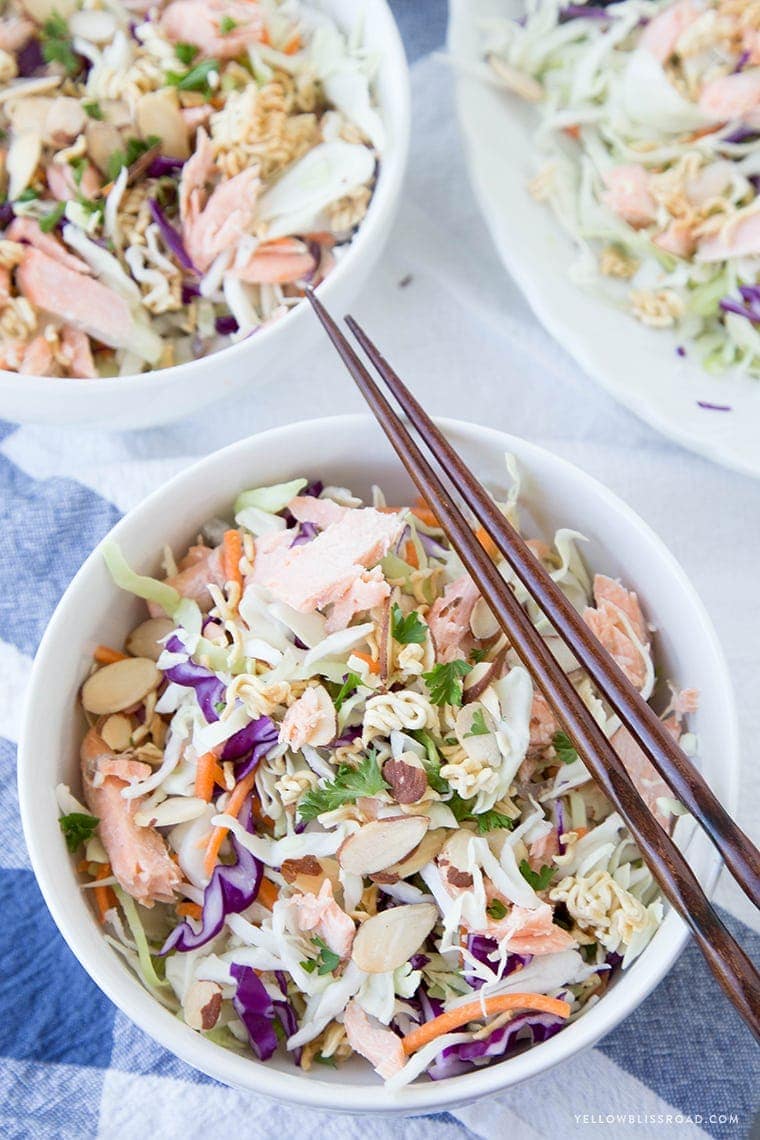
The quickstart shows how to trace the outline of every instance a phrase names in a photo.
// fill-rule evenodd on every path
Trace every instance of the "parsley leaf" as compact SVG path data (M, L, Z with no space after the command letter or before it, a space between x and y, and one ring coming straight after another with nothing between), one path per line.
M427 636L427 625L421 621L416 610L411 611L408 615L404 615L399 605L395 602L391 610L392 623L392 637L401 644L424 644Z
M485 660L488 650L481 648L474 648L470 654L470 659L475 665Z
M46 62L57 62L62 64L67 74L74 75L80 70L81 64L80 58L74 51L68 33L69 29L66 20L55 12L43 22L41 36L42 55Z
M557 869L547 865L542 866L540 871L536 872L532 870L527 860L523 858L519 865L519 869L524 878L533 889L537 891L545 890L548 886Z
M465 734L465 738L470 737L489 734L490 730L485 722L484 716L484 712L482 708L478 708L474 713L471 724L471 730Z
M227 35L238 26L237 21L232 17L228 15L223 15L220 20L219 25L219 30L222 35Z
M477 823L478 833L482 835L494 830L503 829L511 830L515 822L508 816L494 810L476 814L473 810L474 800L465 800L455 793L445 802L454 815L458 822L472 821Z
M507 913L507 909L503 902L498 899L494 899L490 905L486 908L486 912L490 917L496 921L503 919Z
M83 109L90 118L101 121L104 119L104 115L99 103L96 101L87 101L82 104Z
M563 731L559 731L552 737L552 743L558 758L563 764L570 764L574 762L579 758L578 753L569 737Z
M428 689L431 702L437 705L449 704L458 706L462 705L463 691L462 679L472 670L472 665L461 659L456 659L449 662L435 665L431 671L421 674Z
M195 45L184 42L180 42L175 45L174 50L175 55L181 63L188 67L192 64L198 54L200 49Z
M165 77L167 83L176 87L180 90L200 92L208 96L212 90L208 79L213 71L218 76L220 66L219 61L214 59L208 59L202 61L189 71L183 74L172 72L168 72Z
M68 850L73 853L77 851L79 847L92 837L99 822L98 818L84 813L72 812L59 818L59 826L65 838Z
M41 230L46 233L51 232L55 227L63 215L66 206L66 202L58 202L51 211L39 219L39 225Z
M361 678L353 672L349 672L346 677L341 687L333 699L336 712L339 712L344 702L355 693L357 689L362 683Z
M32 187L28 187L23 191L21 192L15 200L20 203L36 200L40 198L40 192Z
M373 796L388 788L380 769L374 750L368 754L355 769L343 764L339 766L335 778L322 787L316 787L305 794L298 805L298 813L303 820L310 821L323 813L334 810L346 803L353 802L361 796Z
M423 730L417 730L409 733L413 738L425 748L425 756L421 759L426 774L429 786L440 794L447 794L450 790L450 786L447 781L440 776L441 759L434 741L430 734Z
M317 947L319 952L316 958L304 960L300 964L305 971L309 973L317 972L320 977L333 972L340 963L340 956L329 949L324 940L318 936L314 936L310 941Z

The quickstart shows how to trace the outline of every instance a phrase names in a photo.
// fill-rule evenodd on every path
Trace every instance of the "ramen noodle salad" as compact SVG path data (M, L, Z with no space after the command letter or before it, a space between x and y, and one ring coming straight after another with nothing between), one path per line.
M483 21L483 46L491 80L535 106L538 123L535 135L541 162L530 188L535 198L548 204L578 247L572 277L651 328L673 328L681 340L679 355L693 354L711 372L730 368L760 376L760 4L755 0L627 0L603 4L567 4L559 0L528 0L522 19Z
M370 89L377 61L360 46L361 23L347 38L318 6L291 0L174 0L152 4L140 0L9 0L0 19L0 366L23 374L88 377L124 375L183 363L237 342L285 315L302 297L305 283L319 284L345 250L370 203L384 132Z
M367 507L348 490L301 480L242 492L229 519L212 518L179 560L165 548L163 581L135 573L112 542L103 553L116 584L146 601L148 612L121 647L99 646L80 696L89 726L81 747L82 791L58 787L62 829L107 940L161 1003L213 1042L263 1061L284 1050L298 1067L339 1066L354 1053L366 1059L393 1088L425 1073L436 1080L501 1060L552 1035L599 1000L614 975L641 954L662 920L663 901L624 823L597 786L426 507L387 505L378 488ZM652 632L635 593L601 573L590 579L579 552L582 535L562 528L550 544L533 539L529 546L647 701L655 696ZM682 810L546 620L500 562L500 568L665 829ZM696 708L696 692L672 689L661 716L689 753L696 749L684 717ZM517 524L519 477L512 464L513 487L501 508ZM478 537L496 562L500 556L484 532Z

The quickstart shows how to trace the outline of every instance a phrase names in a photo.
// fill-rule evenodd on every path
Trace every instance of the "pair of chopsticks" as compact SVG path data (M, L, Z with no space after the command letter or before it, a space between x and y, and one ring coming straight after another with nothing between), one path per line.
M466 569L598 784L625 820L645 860L665 896L689 926L716 979L759 1041L760 1037L760 975L714 911L683 854L648 809L611 744L483 547L453 497L457 494L488 533L516 575L675 794L708 834L737 882L756 906L760 905L760 853L737 826L656 716L591 632L518 533L354 319L345 319L349 328L440 468L434 469L343 333L309 287L306 294L331 340L409 474L443 528Z

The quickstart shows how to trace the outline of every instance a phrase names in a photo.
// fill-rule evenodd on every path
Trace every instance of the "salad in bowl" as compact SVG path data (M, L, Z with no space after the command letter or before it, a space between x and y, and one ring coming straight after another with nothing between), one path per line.
M584 1019L644 951L664 920L660 893L623 820L601 792L424 503L388 502L378 486L366 504L347 487L301 478L241 491L228 513L209 517L186 550L164 549L161 576L135 573L114 540L101 550L113 582L147 607L124 639L98 645L79 695L86 723L79 735L80 779L57 785L59 824L106 942L161 1005L216 1047L309 1073L316 1065L340 1069L357 1056L394 1092L420 1078L460 1078L511 1060ZM656 685L654 631L636 594L614 577L586 570L577 531L562 527L530 546L645 698L656 702L671 731L692 754L697 742L687 723L698 704L696 691ZM514 582L519 599L605 731L657 819L671 829L682 809L532 602ZM519 526L521 471L510 458L511 486L500 507ZM509 581L509 572L486 533L479 539Z

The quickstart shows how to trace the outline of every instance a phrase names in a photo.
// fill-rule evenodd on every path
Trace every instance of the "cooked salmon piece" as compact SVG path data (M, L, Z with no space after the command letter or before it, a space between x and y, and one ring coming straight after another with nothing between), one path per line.
M128 304L121 296L97 281L71 269L39 250L29 247L16 273L19 289L37 309L48 313L62 322L85 333L106 345L116 348L128 348L134 324Z
M214 157L214 150L207 132L201 127L197 132L194 152L182 167L179 190L179 201L180 217L183 227L192 223L199 215L208 195L210 184L217 172Z
M164 10L160 23L161 29L168 39L175 43L189 43L197 47L204 58L232 59L244 53L249 44L261 42L265 31L264 21L257 4L244 0L174 0ZM224 31L225 25L230 30Z
M645 622L635 593L628 591L618 583L602 575L597 575L594 580L594 593L596 608L587 607L583 614L583 619L604 647L610 654L633 685L640 689L643 685L647 675L647 664L642 652L631 637L623 619L627 620L634 634L643 647L648 646L649 638Z
M165 578L166 584L177 590L181 596L196 602L203 613L212 608L213 601L208 589L209 582L222 588L226 583L222 565L222 551L220 547L214 548L196 546L191 548L194 553L191 562L187 563L178 573ZM152 617L164 616L164 610L156 603L148 602L148 608Z
M11 241L28 244L68 269L83 274L91 274L90 268L84 261L72 254L53 236L43 232L36 220L23 217L16 217L6 231L6 238Z
M99 374L94 363L89 338L86 333L71 327L64 327L61 336L62 353L68 361L68 372L71 377L90 378L97 378Z
M620 610L627 616L636 635L643 645L649 642L649 635L636 593L627 590L621 583L602 574L596 574L593 581L593 592L597 607L607 601Z
M391 1030L384 1027L374 1018L370 1018L358 1003L353 999L348 1002L343 1015L343 1022L348 1042L353 1049L371 1063L378 1075L387 1080L402 1069L407 1059L400 1038Z
M476 586L466 574L448 585L441 597L437 598L430 610L427 619L429 628L436 648L438 662L448 662L459 657L466 657L473 639L469 627L469 623L474 607L480 596Z
M257 248L247 262L232 269L234 276L249 283L285 284L300 281L316 269L316 259L303 242L295 238L286 237L264 243Z
M116 879L129 895L145 906L152 906L155 901L171 902L182 877L179 869L170 857L163 838L154 827L139 827L133 818L144 798L125 800L121 793L124 787L138 779L144 779L152 770L149 766L113 753L94 729L90 729L84 739L81 750L81 766L85 799L90 810L99 820L98 831Z
M182 230L187 252L198 269L205 272L220 253L236 248L241 240L252 228L255 217L256 201L260 182L257 169L253 167L244 170L221 184L214 189L204 207L198 212L196 203Z
M75 182L71 165L65 163L50 162L46 170L46 178L50 191L58 201L76 200L79 192L86 198L91 199L98 194L101 184L101 180L94 166L86 161L83 167L79 187Z
M750 257L760 255L760 213L755 212L747 214L729 222L716 235L702 239L699 243L696 255L696 261L710 262L726 260L735 257Z
M570 933L553 924L553 912L550 904L542 903L535 909L531 910L516 905L512 906L508 915L497 922L490 923L486 933L491 937L496 939L512 953L538 955L558 952L575 947L576 942Z
M327 690L321 685L315 685L307 688L303 693L288 709L281 723L279 735L279 743L286 743L295 749L301 749L305 743L317 747L328 745L337 735L337 725L335 707Z
M285 532L257 539L252 578L254 582L271 590L275 597L301 612L312 612L340 599L364 570L380 561L397 538L403 526L403 519L397 514L383 514L371 508L361 508L352 511L328 527L309 543L294 547L287 547L283 544L293 540Z
M760 68L753 68L714 79L706 84L699 97L699 107L714 120L729 122L735 120L743 121L753 126L760 125L758 114L760 107Z
M539 750L545 748L552 743L552 739L558 730L558 725L554 714L542 693L534 689L530 720L530 729L529 750Z
M343 507L330 499L323 499L313 496L306 495L294 497L288 504L288 509L297 521L312 523L322 530L344 517L349 508Z
M326 631L329 633L346 628L357 613L365 612L383 604L391 594L391 587L385 580L379 566L356 577L347 590L334 602L326 624Z
M645 227L656 219L656 203L648 188L648 175L644 167L638 164L622 164L605 171L602 176L607 189L601 193L601 201L614 213L635 228Z
M652 813L664 829L669 830L671 818L658 807L657 800L662 797L673 798L672 792L626 728L621 726L611 738L611 743L621 760L632 781ZM680 731L677 721L670 723L664 722L671 732L678 738Z
M11 16L0 20L0 49L12 55L25 45L35 32L35 26L30 20L20 17Z
M681 0L657 15L646 24L639 40L639 46L655 57L660 63L664 63L674 54L680 37L689 26L697 20L704 10L693 0Z
M528 860L532 869L539 872L543 865L549 865L554 856L558 854L559 850L557 830L553 827L548 833L539 839L531 843L528 850Z
M296 894L292 897L291 901L295 909L298 929L304 932L317 935L324 941L330 950L344 960L350 956L355 932L354 921L338 905L333 896L332 885L330 879L325 879L317 896L312 893Z
M6 304L10 297L11 285L11 274L9 269L0 265L0 309Z
M42 336L37 336L26 347L19 370L19 374L42 376L50 375L54 365L54 357L49 342Z

